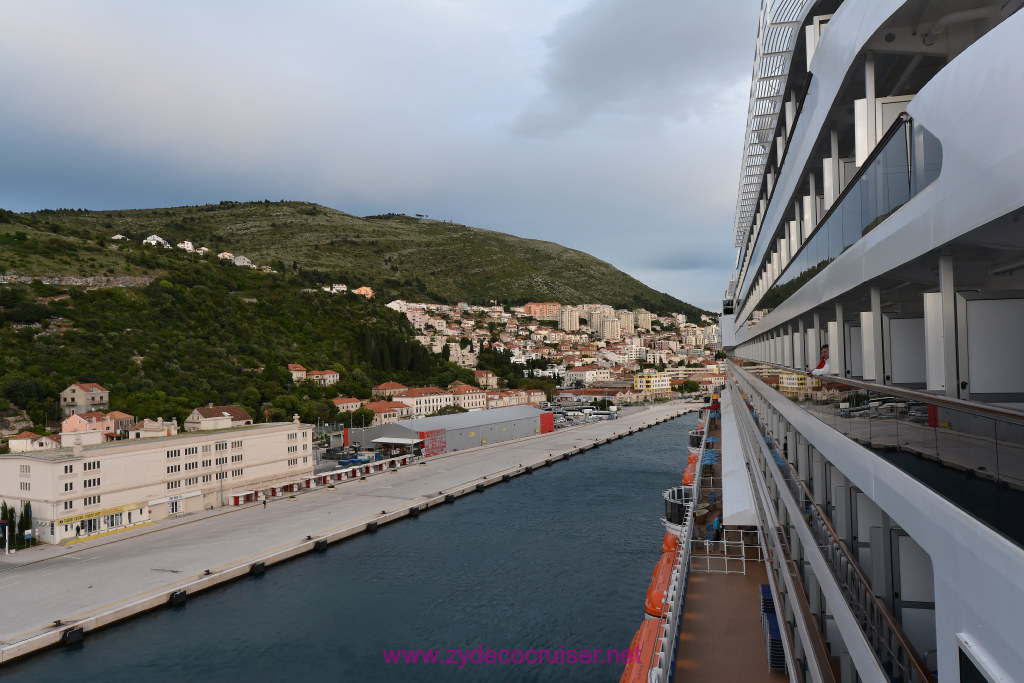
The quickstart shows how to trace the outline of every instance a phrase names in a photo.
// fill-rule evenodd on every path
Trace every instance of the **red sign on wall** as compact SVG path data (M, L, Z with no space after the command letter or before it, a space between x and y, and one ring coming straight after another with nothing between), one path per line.
M427 456L439 455L447 450L446 429L439 429L426 432L420 432L420 438L424 439L423 446L423 454Z

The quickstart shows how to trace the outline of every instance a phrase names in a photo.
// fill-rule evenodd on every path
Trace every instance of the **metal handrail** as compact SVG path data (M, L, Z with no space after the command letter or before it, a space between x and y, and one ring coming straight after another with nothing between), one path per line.
M775 532L784 556L784 563L794 584L798 587L794 600L804 617L806 624L817 624L817 620L811 611L806 596L806 588L801 574L792 558L790 547L781 527L776 527ZM819 636L812 639L811 646L814 650L819 673L824 682L836 681L835 672L829 664L831 658L825 646L820 630L813 635Z
M779 586L781 582L776 569L774 553L777 549L782 556L784 561L787 556L787 549L778 544L778 536L769 536L765 530L765 545L766 555L765 560L766 570L771 572L770 579L774 580L775 585ZM760 446L754 444L758 440L751 432L750 426L746 422L740 421L741 435L753 452L759 453ZM780 628L780 633L786 642L787 650L791 654L791 659L795 660L795 649L789 628L790 624L786 619L787 629ZM769 524L763 506L755 505L754 510L758 520L760 529L767 530L773 527ZM804 677L801 668L791 666L789 673L796 678L798 683L803 683ZM815 648L813 656L818 657L818 652ZM805 590L801 581L800 589ZM815 637L821 634L813 634Z
M822 381L848 385L868 391L890 393L924 403L930 403L984 417L1004 420L1015 424L1024 425L1024 411L978 403L891 385L880 384L832 375L817 375L813 377ZM784 365L737 356L733 356L730 361L750 362L783 370L791 373L805 375L800 371Z
M772 460L770 464L775 466L785 482L799 508L812 516L814 520L807 520L807 525L817 543L819 551L826 560L846 598L848 604L854 611L872 646L878 649L883 648L893 663L908 680L931 682L935 680L901 628L884 603L872 592L870 582L851 553L839 537L823 509L814 502L813 495L788 461L785 468L780 466Z

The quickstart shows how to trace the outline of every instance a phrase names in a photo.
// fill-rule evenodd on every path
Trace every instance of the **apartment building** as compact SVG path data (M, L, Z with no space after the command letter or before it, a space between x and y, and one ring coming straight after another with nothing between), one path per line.
M253 501L263 496L279 495L285 487L297 486L313 475L312 426L298 422L274 423L212 431L0 455L0 498L10 505L26 501L32 505L35 531L43 542L58 543L69 538L120 529L202 509Z

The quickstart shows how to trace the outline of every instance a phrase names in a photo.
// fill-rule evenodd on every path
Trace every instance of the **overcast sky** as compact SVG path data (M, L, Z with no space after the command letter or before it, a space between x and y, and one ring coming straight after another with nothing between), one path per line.
M717 311L734 257L732 228L759 3L755 0L341 0L318 2L109 1L0 2L0 207L17 211L64 207L98 209L159 207L233 200L305 199L358 215L388 212L417 213L579 248L680 299Z

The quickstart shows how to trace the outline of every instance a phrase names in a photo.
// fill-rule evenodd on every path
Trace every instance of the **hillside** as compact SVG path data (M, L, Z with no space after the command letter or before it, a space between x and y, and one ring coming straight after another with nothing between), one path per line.
M58 393L73 381L99 382L111 391L111 407L139 416L183 419L193 408L207 404L241 404L257 419L289 419L297 412L304 421L337 420L338 412L329 399L339 395L369 397L371 386L391 379L412 385L474 382L474 374L431 354L412 338L412 328L403 316L360 296L335 296L311 289L297 276L266 274L213 259L179 263L175 269L142 287L105 287L96 289L39 283L0 285L0 396L28 412L36 425L59 416ZM328 388L293 384L285 364L295 362L312 369L339 371L340 383Z
M223 202L217 205L121 211L46 210L22 215L0 211L0 243L5 255L0 274L39 275L142 275L162 272L166 265L159 249L149 248L149 254L118 247L110 238L121 233L135 242L156 233L174 245L183 239L219 251L231 251L283 272L305 271L319 281L371 286L384 299L401 298L417 301L485 303L493 299L512 304L550 300L572 304L599 302L627 308L643 307L657 313L681 312L696 318L702 311L667 294L656 291L596 257L549 242L533 240L447 222L395 214L360 218L319 205L297 202Z

